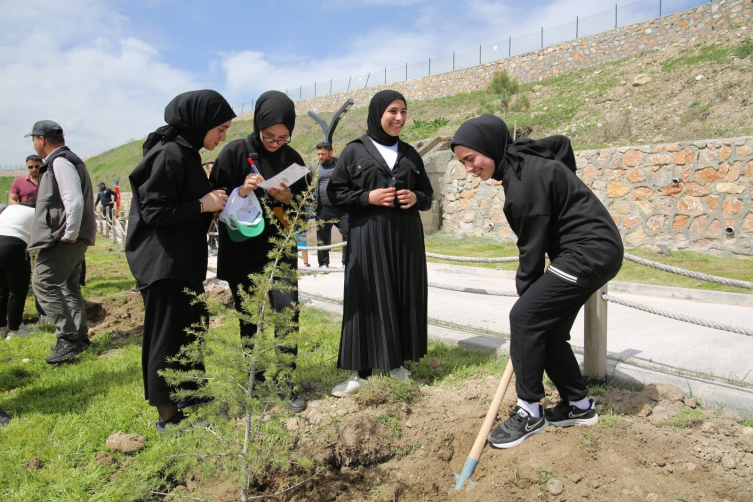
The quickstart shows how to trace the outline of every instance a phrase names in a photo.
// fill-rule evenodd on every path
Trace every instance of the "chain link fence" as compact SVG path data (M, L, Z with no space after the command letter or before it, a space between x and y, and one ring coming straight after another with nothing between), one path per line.
M285 89L286 94L292 99L296 100L349 91L354 89L410 80L448 72L483 64L530 52L561 43L646 21L709 3L709 0L639 0L625 5L614 4L613 8L599 13L584 17L575 16L572 21L558 26L547 28L543 27L537 32L515 37L510 36L500 42L436 58L430 58L426 61L389 68L377 69L364 75L347 77L347 79L332 79ZM234 108L236 112L241 114L253 110L255 100L251 100Z

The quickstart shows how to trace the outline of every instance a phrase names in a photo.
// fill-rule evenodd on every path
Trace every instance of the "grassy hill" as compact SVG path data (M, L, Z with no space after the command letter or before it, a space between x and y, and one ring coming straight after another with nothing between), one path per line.
M14 177L4 176L0 176L0 202L7 205L8 201L8 193Z
M571 138L576 149L585 149L645 143L746 135L753 133L750 118L753 113L753 80L749 77L753 71L753 40L743 36L744 31L732 29L710 33L694 41L611 63L580 70L547 80L521 86L521 92L531 104L527 110L507 114L506 119L512 131L514 122L527 135L535 138L555 134L566 134ZM409 124L401 138L410 142L437 134L451 136L462 122L479 114L499 109L499 102L488 92L476 92L423 101L409 101ZM113 177L126 176L140 160L142 139L124 145L89 159L87 164L94 180L105 179L109 184ZM323 137L319 127L309 116L298 116L292 144L308 163L315 158L315 144ZM347 142L365 132L367 108L349 111L339 125L335 137L335 151L340 152ZM252 121L236 121L230 129L228 140L244 137L252 131ZM637 74L647 74L651 80L642 86L632 86ZM202 152L204 161L216 158L222 146L212 152ZM122 180L123 189L128 189L127 180ZM332 114L322 113L328 120Z

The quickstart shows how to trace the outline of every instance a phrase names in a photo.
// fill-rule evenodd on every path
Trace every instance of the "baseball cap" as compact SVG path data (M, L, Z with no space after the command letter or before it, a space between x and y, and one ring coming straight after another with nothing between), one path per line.
M224 208L219 217L222 222L226 224L230 239L234 242L242 242L250 238L260 235L264 229L264 221L262 208L255 194L252 192L245 198L241 197L238 193L239 188L235 188L230 196Z
M37 136L41 136L51 138L63 138L64 136L62 127L57 122L50 120L42 120L36 122L33 126L31 133L25 135L24 137Z
M103 181L101 181L97 184L100 185L105 185L107 184Z

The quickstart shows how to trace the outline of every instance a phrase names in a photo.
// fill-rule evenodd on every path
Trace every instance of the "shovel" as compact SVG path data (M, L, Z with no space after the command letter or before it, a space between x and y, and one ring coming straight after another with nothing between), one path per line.
M487 441L488 435L493 425L511 379L513 374L513 368L512 361L509 360L502 378L486 416L469 455L460 474L455 474L456 482L455 489L459 491L467 484L466 491L470 491L473 486L477 483L472 481L471 477L477 465L481 453Z

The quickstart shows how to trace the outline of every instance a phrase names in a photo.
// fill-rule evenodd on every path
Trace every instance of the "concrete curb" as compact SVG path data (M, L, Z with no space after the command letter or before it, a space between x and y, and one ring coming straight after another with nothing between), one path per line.
M736 386L686 375L681 375L656 368L649 368L628 363L610 356L608 360L608 371L611 377L621 382L633 384L665 383L678 386L686 397L694 397L706 406L717 410L732 411L744 417L753 419L753 389ZM509 338L500 337L452 327L444 327L430 324L428 330L429 339L468 350L492 353L499 355L509 355ZM320 298L300 292L300 297L306 299L308 305L342 315L342 306L338 301ZM583 355L576 352L576 358L583 364Z

